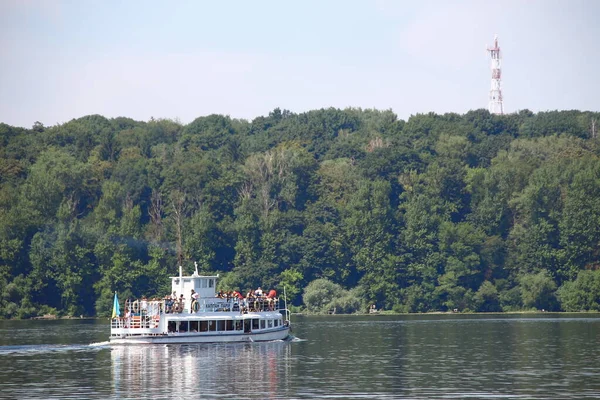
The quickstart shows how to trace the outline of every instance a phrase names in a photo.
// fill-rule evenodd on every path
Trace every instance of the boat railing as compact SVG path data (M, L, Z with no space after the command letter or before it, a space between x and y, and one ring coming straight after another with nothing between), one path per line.
M244 298L240 299L236 297L221 298L219 297L209 297L199 298L195 300L188 299L174 300L169 299L159 300L126 300L124 305L125 307L125 313L129 313L129 317L146 317L159 316L163 314L210 312L243 312L274 311L285 309L285 306L281 307L281 303L279 298L269 298L264 296L259 298Z
M125 310L130 312L131 316L139 315L152 316L159 315L163 312L164 308L164 301L160 300L144 300L146 299L130 301L129 299L125 301Z
M278 298L269 298L265 297L249 299L209 297L207 298L199 298L196 300L168 301L167 299L164 303L164 307L165 313L174 313L219 312L240 312L247 311L251 312L262 311L274 311L280 309L280 303Z
M134 329L138 328L141 329L153 329L159 327L160 315L134 315L129 317L123 317L113 318L111 324L111 328L116 329L123 329L121 328Z

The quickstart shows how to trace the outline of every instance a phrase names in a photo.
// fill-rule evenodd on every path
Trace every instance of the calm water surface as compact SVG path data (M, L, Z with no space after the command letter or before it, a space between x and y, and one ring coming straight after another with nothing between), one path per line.
M288 342L206 345L110 346L105 342L109 331L106 320L16 321L0 321L0 399L29 399L33 398L80 399L244 398L279 399L331 398L340 399L464 399L571 399L600 398L600 315L564 314L536 315L462 315L294 317L292 321L296 340Z

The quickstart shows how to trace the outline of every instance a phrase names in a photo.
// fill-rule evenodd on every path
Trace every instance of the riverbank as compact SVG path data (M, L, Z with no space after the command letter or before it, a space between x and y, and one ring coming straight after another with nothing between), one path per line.
M403 313L387 311L379 311L375 313L332 314L328 314L304 312L294 312L290 314L293 316L374 316L397 316L440 315L519 315L528 314L532 315L545 314L585 314L600 314L600 311L580 311L576 312L556 311L528 310L500 312L456 312L450 311L444 312L440 311L436 311L420 313ZM88 316L60 316L53 314L45 314L45 315L21 319L17 318L5 319L8 320L78 320L106 319L108 317Z
M531 310L523 310L521 311L493 312L460 312L446 311L448 312L437 311L417 313L403 313L391 311L381 311L374 313L331 314L303 312L290 313L294 316L396 316L439 315L518 315L529 314L533 315L552 314L600 314L600 311L575 311L571 312L563 311L553 311Z
M63 320L78 319L76 320L83 319L96 319L100 317L85 317L82 315L78 317L72 316L59 316L52 314L46 314L42 316L38 316L29 318L31 320L56 320L60 319Z

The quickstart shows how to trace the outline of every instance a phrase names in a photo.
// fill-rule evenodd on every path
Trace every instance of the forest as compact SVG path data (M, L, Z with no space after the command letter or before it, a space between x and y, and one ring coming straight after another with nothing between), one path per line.
M219 289L244 291L260 286L285 291L295 310L311 312L366 312L370 306L397 312L505 312L527 310L566 311L600 311L600 113L577 111L520 112L496 116L483 109L463 114L417 114L404 121L390 110L328 108L301 113L278 109L249 121L218 115L201 116L187 125L171 119L138 120L90 115L48 128L38 121L29 129L0 124L0 318L29 318L47 314L62 316L109 316L115 290L120 297L163 296L170 291L170 276L177 275L180 264L189 275L196 260L201 274L220 274Z

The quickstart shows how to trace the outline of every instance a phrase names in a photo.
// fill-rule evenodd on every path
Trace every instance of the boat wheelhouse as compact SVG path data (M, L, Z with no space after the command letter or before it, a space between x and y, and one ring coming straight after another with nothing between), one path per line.
M245 298L241 296L221 296L215 291L218 276L199 276L197 270L190 276L183 276L181 266L178 276L172 277L172 295L162 299L148 299L144 298L125 302L125 313L122 317L119 312L114 313L111 322L110 342L116 344L140 344L246 342L283 340L289 337L290 327L289 319L290 315L285 300L280 300L273 291L267 295ZM115 296L115 308L120 309Z

